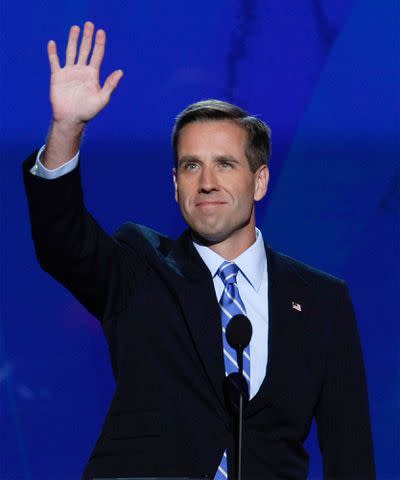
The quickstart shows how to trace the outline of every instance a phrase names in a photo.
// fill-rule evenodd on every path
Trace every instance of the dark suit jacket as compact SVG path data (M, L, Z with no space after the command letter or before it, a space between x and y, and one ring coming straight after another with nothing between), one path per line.
M123 225L113 238L105 233L84 207L79 168L60 178L50 181L31 175L28 170L34 163L35 153L24 164L24 177L29 204L33 237L37 256L42 267L70 290L102 324L108 343L117 387L100 435L85 469L84 478L134 475L197 476L214 474L224 450L232 451L232 422L224 401L223 390L224 369L219 308L209 271L194 248L187 231L175 241L146 228L130 223ZM250 401L244 420L243 479L303 479L307 476L308 456L303 446L313 418L317 420L319 441L323 457L324 478L365 480L375 478L368 403L362 353L349 293L344 282L276 252L266 245L269 281L269 316L268 365L265 379L255 397ZM301 304L301 311L292 308L292 302Z

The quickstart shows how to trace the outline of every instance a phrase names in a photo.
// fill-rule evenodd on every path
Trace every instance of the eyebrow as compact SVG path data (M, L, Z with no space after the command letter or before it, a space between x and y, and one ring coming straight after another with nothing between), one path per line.
M240 164L240 161L236 158L230 155L218 155L214 157L213 156L213 161L222 162L220 161L225 161L237 164ZM202 163L202 162L198 156L192 155L185 155L180 159L178 163L178 167L186 163L193 162L197 162Z
M183 164L196 161L196 162L200 162L199 158L197 156L191 155L186 155L179 159L178 163L178 167L182 165Z

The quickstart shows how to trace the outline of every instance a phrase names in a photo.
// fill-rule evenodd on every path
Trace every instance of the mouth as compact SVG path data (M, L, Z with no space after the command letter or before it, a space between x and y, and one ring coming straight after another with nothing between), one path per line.
M220 201L200 201L195 204L196 207L212 207L226 204L226 202Z
M223 205L228 202L226 202L222 200L211 200L206 199L202 200L199 200L195 203L196 207L201 207L205 205Z

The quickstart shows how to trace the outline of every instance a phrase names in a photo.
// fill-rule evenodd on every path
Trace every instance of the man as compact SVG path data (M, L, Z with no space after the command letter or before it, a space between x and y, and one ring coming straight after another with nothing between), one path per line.
M236 360L226 343L224 328L235 310L245 312L252 322L253 331L244 372L250 385L250 401L244 416L243 451L243 479L307 478L308 457L303 445L315 416L323 460L324 478L364 480L375 478L367 394L361 349L349 294L345 283L274 251L264 242L255 224L254 204L265 196L268 187L269 127L237 107L221 101L206 101L191 105L180 114L175 125L173 139L176 161L174 172L175 196L189 228L176 242L147 228L130 223L123 225L114 237L106 234L84 207L77 154L84 127L108 102L123 73L117 69L100 89L98 79L105 46L105 32L99 29L89 64L94 25L87 21L76 62L79 27L71 27L65 68L60 68L55 43L49 41L48 50L52 73L50 93L54 118L46 146L24 163L24 177L29 203L33 238L40 265L73 293L102 323L108 343L117 387L100 436L87 465L83 478L137 476L204 476L220 478L231 476L233 461L232 419L224 400L223 382L226 372L235 367Z

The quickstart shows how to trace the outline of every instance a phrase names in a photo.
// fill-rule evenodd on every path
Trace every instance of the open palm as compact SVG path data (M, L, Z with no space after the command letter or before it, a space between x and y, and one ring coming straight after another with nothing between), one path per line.
M86 21L77 60L77 46L80 28L76 26L71 27L67 46L65 66L61 69L55 42L51 40L48 45L48 53L51 69L50 95L53 111L54 120L58 121L75 123L88 122L108 104L111 94L117 86L123 74L121 70L114 71L105 81L103 87L100 86L99 79L100 68L104 55L106 39L105 33L102 29L96 32L94 49L88 64L88 59L92 46L92 41L94 30L94 24Z

